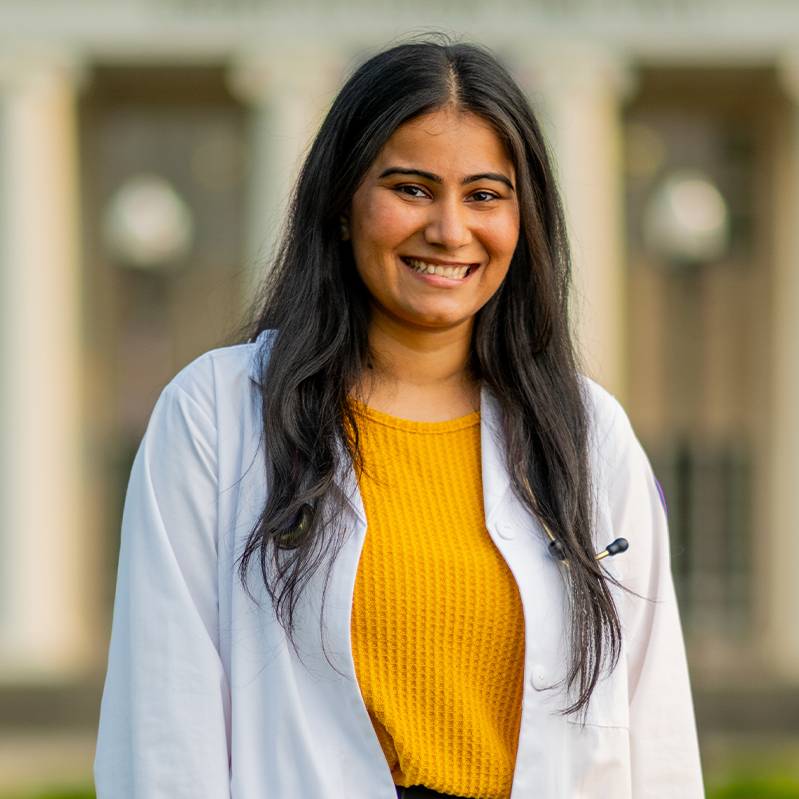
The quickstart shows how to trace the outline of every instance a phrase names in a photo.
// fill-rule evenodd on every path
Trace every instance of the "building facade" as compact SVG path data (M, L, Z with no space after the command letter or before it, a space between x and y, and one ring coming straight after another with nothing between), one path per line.
M268 260L297 166L337 87L359 61L402 35L436 29L488 45L503 59L526 90L548 135L566 205L575 267L575 330L588 372L623 401L669 499L673 565L684 616L703 741L738 729L799 736L791 715L799 706L799 585L790 553L797 538L792 507L799 467L799 6L774 0L758 4L703 2L507 2L499 4L284 3L277 0L76 2L6 2L0 8L0 666L0 775L24 771L23 747L52 736L44 758L87 764L107 648L121 506L129 465L158 392L177 370L199 353L232 340Z

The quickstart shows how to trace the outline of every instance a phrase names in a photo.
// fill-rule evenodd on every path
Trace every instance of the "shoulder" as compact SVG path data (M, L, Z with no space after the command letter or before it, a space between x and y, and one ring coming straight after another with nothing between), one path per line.
M628 415L619 401L612 393L588 376L581 374L579 377L588 414L591 431L591 444L593 449L606 458L627 446L636 438Z
M623 438L632 434L632 426L627 412L614 394L586 375L580 374L580 382L595 444L610 443L615 438Z
M597 475L609 491L612 485L624 487L633 479L644 479L655 491L650 491L650 499L656 498L667 515L668 509L663 488L655 475L648 455L637 435L624 408L615 396L590 378L581 375L592 426L591 445L592 461Z
M271 331L265 331L254 341L220 347L204 352L179 370L163 389L163 395L180 395L188 400L209 419L215 419L220 406L240 403L250 397L258 376L260 359L268 348Z

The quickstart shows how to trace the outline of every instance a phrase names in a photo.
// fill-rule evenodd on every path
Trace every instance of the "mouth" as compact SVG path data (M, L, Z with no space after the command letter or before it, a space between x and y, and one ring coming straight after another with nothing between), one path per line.
M464 263L458 264L441 264L405 256L400 256L400 260L416 274L442 277L454 281L461 281L466 279L475 271L479 268L480 264L476 263L468 264Z

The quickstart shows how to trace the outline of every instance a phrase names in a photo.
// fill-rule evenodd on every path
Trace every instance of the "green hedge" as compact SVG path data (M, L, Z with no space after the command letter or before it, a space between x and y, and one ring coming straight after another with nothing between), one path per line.
M0 799L96 799L94 790L90 787L85 788L67 789L58 789L54 788L41 792L27 793L23 795L14 794L16 795L4 794Z
M708 790L706 799L799 799L799 781L795 777L776 775L774 776L749 776L732 778L721 785Z

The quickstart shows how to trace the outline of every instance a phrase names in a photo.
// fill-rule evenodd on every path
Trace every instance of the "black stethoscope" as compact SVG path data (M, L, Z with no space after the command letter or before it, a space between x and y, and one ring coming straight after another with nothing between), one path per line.
M549 552L552 557L568 566L568 559L562 542L558 540L547 524L541 520L540 514L538 514L539 520L549 540L548 548ZM595 554L594 560L599 561L607 557L611 557L624 552L629 548L629 542L624 538L617 538L601 551ZM526 489L531 497L535 497L527 480L523 480Z
M288 534L281 537L277 540L278 547L282 549L290 549L296 546L295 539L302 536L310 525L312 517L312 510L310 505L304 504L300 511L300 517L297 527ZM552 557L568 566L568 559L562 543L552 532L547 524L542 521L539 515L539 520L549 540L548 549ZM595 554L594 560L599 561L605 558L625 552L630 545L626 538L617 538L601 551ZM528 491L532 494L529 484L525 481Z
M568 560L562 542L556 538L547 525L542 524L549 540L548 548L551 556L555 559L568 564ZM624 538L617 538L601 551L595 554L594 560L599 561L607 557L619 554L627 550L629 546L629 542Z

